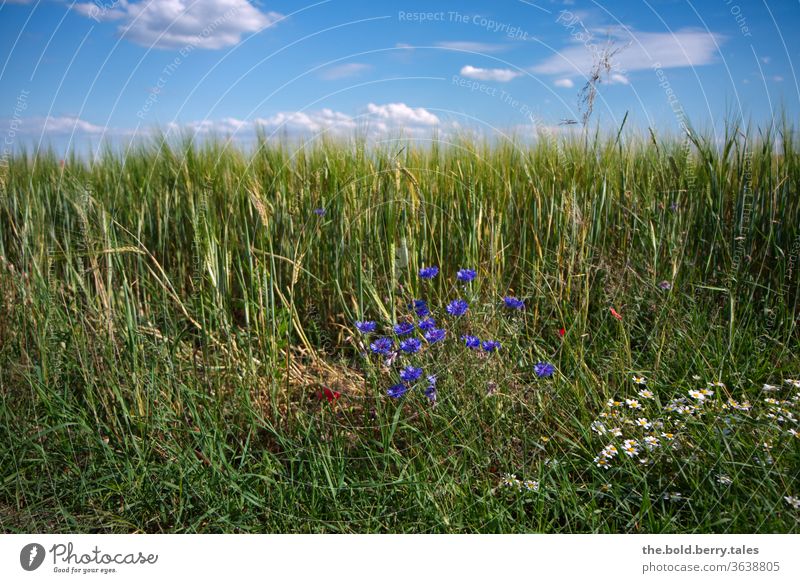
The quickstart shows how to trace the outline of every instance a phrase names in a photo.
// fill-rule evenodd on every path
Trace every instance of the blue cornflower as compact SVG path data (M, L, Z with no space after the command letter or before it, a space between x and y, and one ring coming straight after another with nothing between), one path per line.
M458 270L457 275L457 280L464 282L470 282L475 279L476 275L476 271L472 269L463 268Z
M391 338L385 337L380 337L371 343L370 347L373 352L378 354L387 355L389 354L393 347L393 342Z
M503 298L506 307L513 309L519 310L524 309L525 306L524 301L512 296L507 296Z
M408 366L400 372L400 379L406 383L412 383L418 379L422 376L423 372L422 368L416 368L412 366Z
M446 308L447 312L452 315L458 317L462 316L466 312L468 308L468 304L465 300L461 299L456 299L449 303Z
M326 212L327 211L323 208L317 208L312 212L318 216L324 216Z
M401 397L409 390L408 386L401 384L397 384L392 386L387 389L387 395L392 398L396 399Z
M482 342L482 347L484 351L489 352L493 352L499 349L501 346L500 342L491 340L487 340Z
M552 364L544 362L538 362L534 367L534 371L537 376L541 378L551 377L555 371L555 368Z
M402 322L395 325L393 329L396 334L401 336L409 334L414 331L415 327L413 323L409 322Z
M375 331L376 327L376 323L373 321L356 321L355 325L359 332L366 334Z
M414 300L412 304L408 307L413 307L415 312L418 317L424 317L430 315L430 310L425 300Z
M426 341L432 344L444 339L446 335L446 331L443 329L438 329L434 328L425 333L424 337Z
M475 336L469 335L465 335L461 337L465 342L466 346L471 349L477 349L481 347L481 342L479 338Z
M424 267L419 270L419 276L424 279L432 279L437 276L439 272L439 268L436 266L432 266L428 267Z
M424 392L425 396L429 399L431 403L435 403L437 398L436 384L437 378L434 374L427 377L428 385Z
M463 281L464 283L468 283L474 279L479 274L473 269L469 269L463 268L465 269L459 269L456 275L459 281Z
M436 324L435 320L432 318L428 318L421 320L418 324L419 329L425 331L435 328Z
M400 349L405 352L411 354L418 352L421 347L421 341L418 339L413 337L403 340L400 344Z

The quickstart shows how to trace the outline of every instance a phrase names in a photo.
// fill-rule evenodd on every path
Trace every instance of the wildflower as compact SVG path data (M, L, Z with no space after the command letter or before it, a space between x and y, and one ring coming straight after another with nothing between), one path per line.
M400 373L400 379L406 383L412 383L421 377L423 373L423 370L409 365L403 369Z
M540 436L540 441L542 441L544 443L548 443L550 440L550 438L546 436Z
M413 301L410 307L414 307L413 308L415 312L418 317L424 317L429 315L430 311L426 301L424 300L418 299Z
M636 424L640 427L645 428L649 428L651 427L651 423L646 418L642 417L643 418L639 418L636 420Z
M776 391L780 388L779 387L772 385L768 384L764 384L762 388L762 390L768 392L772 391Z
M503 298L506 307L513 309L519 310L524 309L524 301L518 299L518 298L511 296L507 296Z
M432 266L428 267L424 267L419 270L419 276L424 279L432 279L437 276L439 272L439 268L436 266Z
M617 312L612 306L610 309L610 311L613 317L620 321L623 319L622 315Z
M481 346L485 352L493 352L499 349L501 345L498 341L488 340L482 342Z
M385 337L380 337L371 343L370 347L373 352L378 354L387 355L389 354L393 347L393 342L391 338Z
M717 382L708 382L709 386L712 386L720 388L725 388L725 384L724 383L720 381L715 381ZM713 394L713 393L714 392L710 393Z
M673 433L666 432L662 432L661 435L664 438L670 441L674 440L675 436Z
M468 303L462 299L456 299L449 303L446 308L447 312L452 315L458 317L462 316L468 309Z
M458 270L457 275L458 280L466 283L474 280L476 276L476 271L472 269L463 268Z
M615 437L622 437L623 433L620 427L615 427L610 430L611 435Z
M800 438L800 432L792 428L791 428L786 432L793 437L798 438Z
M488 381L487 384L487 393L486 391L487 396L491 396L495 394L497 390L497 383L493 381Z
M421 347L421 342L419 339L411 337L404 340L400 343L400 348L404 353L412 354L418 352Z
M641 376L633 375L632 377L632 381L636 384L640 385L644 385L646 384L646 380L645 378Z
M520 480L516 476L515 474L504 474L502 481L502 485L506 487L510 487L519 488L521 484Z
M316 392L316 396L319 401L326 399L329 403L334 401L338 399L341 395L341 393L337 391L334 391L327 387L323 387L322 390Z
M425 331L433 329L436 327L436 323L434 319L429 317L422 320L418 323L419 329Z
M437 398L436 383L438 378L434 375L427 376L428 385L425 390L424 393L431 403L435 404Z
M542 378L546 378L552 376L555 371L554 365L544 362L538 362L534 367L534 372L538 377Z
M660 443L657 437L653 436L646 436L644 439L645 446L649 449L653 449L659 447Z
M659 281L658 286L659 288L666 291L672 289L672 284L668 281L664 280L660 282Z
M528 491L538 491L540 486L539 482L534 480L524 480L523 485L524 489Z
M601 468L606 469L606 470L610 468L610 465L608 459L600 456L594 458L593 462L595 463L597 467Z
M413 323L409 322L402 322L394 325L393 329L396 334L401 336L409 334L414 331L415 327Z
M699 392L704 396L713 396L715 392L707 388L703 388L705 389L700 389Z
M425 340L431 344L435 343L444 339L446 335L446 331L443 329L438 329L434 328L426 332L424 335Z
M668 492L664 493L663 498L664 500L671 501L679 501L683 499L682 494L679 492L674 491L672 492Z
M613 399L609 399L607 402L607 406L610 407L620 407L624 404L620 401L618 401Z
M373 321L356 321L355 324L357 330L363 334L367 334L375 331L376 327L376 323Z
M688 393L691 397L699 401L701 401L705 400L705 394L698 390L689 390Z
M312 212L318 216L324 216L326 212L326 209L322 208L317 208Z
M479 338L469 335L465 335L461 337L465 342L466 347L473 349L477 349L481 347L481 342Z
M623 450L629 457L633 457L637 456L639 452L638 444L635 440L630 439L623 441Z
M402 397L410 388L406 385L401 384L397 384L392 386L387 389L387 395L392 398L396 399Z
M692 375L692 379L696 381L698 381L702 378L700 376L696 375Z
M635 399L626 399L625 401L627 405L630 409L640 409L642 408L640 403Z
M729 476L721 474L720 474L718 475L717 476L717 482L723 485L728 485L732 484L732 480Z
M638 392L639 397L640 396L646 399L652 399L654 398L654 394L650 390L646 389L643 389Z
M565 336L565 332L566 332L564 327L561 327L558 331L559 336L563 338Z
M607 431L607 430L605 426L602 422L598 421L593 421L590 427L593 431L599 435L604 435Z
M796 388L800 388L800 380L792 379L785 379L785 382L795 387Z
M614 457L618 454L618 450L615 445L609 444L600 452L600 456L605 458L610 459Z
M800 498L799 498L795 496L784 496L784 500L791 506L795 509L800 509Z

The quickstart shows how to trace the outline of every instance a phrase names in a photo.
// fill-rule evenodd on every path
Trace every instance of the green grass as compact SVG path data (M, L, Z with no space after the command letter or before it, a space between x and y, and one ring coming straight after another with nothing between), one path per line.
M169 144L160 139L122 155L109 151L90 165L74 157L61 166L54 154L16 155L0 171L0 523L3 531L120 532L798 532L799 513L783 497L799 495L800 440L787 433L800 415L796 389L783 380L800 377L797 324L800 259L800 157L792 128L749 134L732 126L724 142L624 135L619 139L575 137L533 145L470 139L424 144L320 141L304 148L263 141L250 153L217 142ZM458 295L453 274L463 265L478 269L469 316L452 330L446 345L423 356L440 377L435 408L417 389L398 402L384 396L390 380L373 357L364 359L352 321L366 317L388 323L402 316L410 298L425 297L437 310ZM590 430L609 400L635 397L632 374L645 375L655 398L645 402L647 418L678 426L676 448L665 442L643 465L621 454L607 471L591 461L608 441ZM698 414L681 417L664 411L669 401L713 381L723 381ZM504 345L499 355L481 359L453 339L467 329L499 337ZM525 311L511 318L497 306L508 290L527 300ZM524 492L502 485L504 473L540 482L538 492ZM427 287L415 276L420 266L438 264L443 273ZM531 366L542 359L556 365L553 379L536 379ZM314 397L323 384L343 393L332 405ZM724 408L729 396L753 404L748 412ZM764 394L762 384L780 385L780 391Z

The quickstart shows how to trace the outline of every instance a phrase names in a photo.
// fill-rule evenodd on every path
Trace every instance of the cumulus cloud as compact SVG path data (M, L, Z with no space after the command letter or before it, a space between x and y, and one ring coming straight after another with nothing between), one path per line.
M561 78L555 80L554 83L555 86L561 88L574 88L574 82L569 78Z
M289 133L305 133L314 134L324 131L332 133L343 134L356 129L357 125L356 121L349 115L326 108L319 111L307 112L294 111L290 112L280 112L268 118L259 118L255 120L255 125L259 126L268 131L285 131Z
M182 48L188 46L207 49L217 49L237 44L245 34L258 32L273 24L283 16L276 12L262 12L247 0L143 0L137 1L119 0L118 2L99 5L89 2L75 4L74 9L81 14L100 22L119 22L118 31L121 36L142 46L166 49Z
M603 36L599 35L595 46L600 49L604 44L605 33L608 33L617 46L622 48L613 59L615 70L629 72L651 68L657 65L662 69L682 67L693 67L707 65L715 62L717 55L717 45L725 41L722 35L702 30L684 29L671 32L638 32L618 27L609 32L605 31ZM593 65L593 52L583 43L576 42L534 66L531 70L536 73L562 76L588 73ZM623 82L620 78L617 82Z
M95 135L103 133L108 129L73 116L49 116L47 117L27 117L15 120L14 126L18 126L19 133L28 136L39 136L45 134L55 135L86 134Z
M440 121L438 117L424 108L413 108L403 103L391 103L383 105L378 105L371 103L366 108L367 114L389 125L396 126L433 126L438 125Z
M259 128L270 134L309 135L324 133L340 136L350 136L356 131L365 130L371 135L381 135L394 132L402 132L411 136L422 135L441 125L439 118L425 108L413 108L404 103L375 104L370 102L357 116L327 108L313 111L284 111L265 118L257 118L250 121L233 118L228 118L169 124L170 131L176 132L186 130L199 135L224 134L241 136L250 133Z
M347 63L325 69L320 76L326 80L337 80L356 76L371 69L370 65L362 63Z
M521 75L523 73L507 69L489 69L479 68L468 65L461 69L460 74L465 77L485 81L508 82Z

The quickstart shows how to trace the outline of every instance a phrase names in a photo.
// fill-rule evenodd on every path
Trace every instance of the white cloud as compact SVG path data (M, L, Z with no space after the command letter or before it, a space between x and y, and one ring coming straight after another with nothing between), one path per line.
M574 88L574 83L570 78L566 78L555 79L554 84L555 86L561 88Z
M310 135L324 133L340 136L349 136L359 129L367 130L370 135L380 135L395 132L402 132L412 136L421 135L440 125L440 121L438 117L424 108L413 108L404 103L375 104L370 103L356 116L326 108L321 110L309 111L284 111L265 118L257 118L251 121L229 118L169 124L170 131L175 132L186 130L200 135L219 134L236 134L240 137L260 128L269 133L296 135Z
M776 82L780 82L784 81L784 79L783 77L779 75L776 75L772 77L772 80Z
M479 68L468 65L461 69L460 74L465 77L485 81L508 82L521 75L523 73L507 69L489 69Z
M50 116L48 117L37 117L23 118L18 122L20 133L29 136L39 136L43 134L57 135L82 134L99 134L104 132L106 128L91 123L74 116Z
M74 9L83 15L100 22L119 21L118 33L125 38L142 46L169 49L191 47L209 49L217 49L237 44L245 34L258 32L274 24L282 16L275 12L262 12L246 0L142 0L137 2L120 0L116 3L107 3L108 8L91 2L75 4Z
M356 130L357 122L349 115L326 108L320 111L306 112L280 112L268 118L257 118L254 123L268 131L285 131L291 133L309 133L314 134L324 131L332 133L343 134Z
M442 48L463 51L482 53L493 53L502 51L506 49L506 45L498 44L467 41L443 41L436 43L436 46Z
M390 126L434 126L440 123L439 118L434 114L423 108L414 108L410 107L404 103L391 103L383 105L378 105L371 103L365 108L368 115L377 119Z
M628 78L626 75L619 73L612 73L609 77L609 82L612 83L628 85L630 83Z
M605 34L610 34L610 39L623 49L613 57L614 69L629 72L652 68L657 62L660 68L693 67L711 64L717 59L717 45L724 41L724 37L716 33L689 29L685 29L667 33L657 32L636 32L617 27L609 33L605 30L602 37L598 34L596 44L588 47L583 43L574 43L536 65L531 70L536 73L552 75L573 75L577 73L586 74L592 67L594 55L590 47L602 48L605 43Z
M323 71L320 76L326 80L336 80L356 76L371 69L371 65L360 63L349 63L331 67Z

